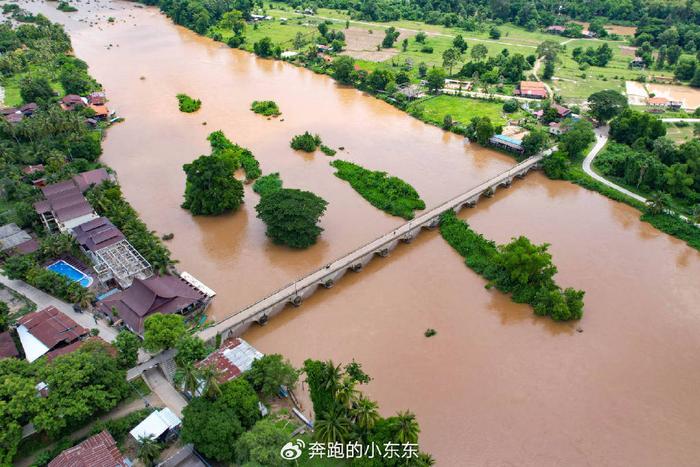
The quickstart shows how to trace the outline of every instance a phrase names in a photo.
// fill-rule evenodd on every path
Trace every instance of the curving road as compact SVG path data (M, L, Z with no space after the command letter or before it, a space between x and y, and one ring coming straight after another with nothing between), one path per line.
M595 129L596 143L584 160L582 166L584 171L591 177L609 187L632 198L645 204L648 204L648 199L616 184L596 173L592 168L592 164L595 158L607 142L609 127L606 126ZM676 122L680 121L695 122L700 122L700 119L670 119L661 119L665 122ZM679 214L672 210L668 209L664 212L678 217L686 221L689 221L688 217ZM700 228L700 224L696 223L695 226Z
M594 146L583 161L583 169L589 176L611 188L645 204L647 203L647 199L620 186L612 182L595 172L592 168L592 164L595 158L607 142L609 127L605 126L595 129L596 142Z

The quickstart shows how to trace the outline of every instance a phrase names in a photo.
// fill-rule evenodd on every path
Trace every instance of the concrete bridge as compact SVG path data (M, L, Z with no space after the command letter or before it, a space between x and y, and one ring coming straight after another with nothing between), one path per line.
M253 323L264 324L272 317L279 313L288 305L298 306L320 287L330 288L349 271L358 272L376 256L385 257L401 242L409 243L424 229L433 229L439 225L441 215L449 210L459 211L464 207L474 207L482 196L491 197L499 187L509 187L515 178L522 178L531 170L537 167L542 158L549 154L551 150L527 159L511 168L426 212L396 229L330 263L326 266L291 283L211 327L205 329L199 332L199 337L208 342L214 342L218 334L223 340L241 335Z

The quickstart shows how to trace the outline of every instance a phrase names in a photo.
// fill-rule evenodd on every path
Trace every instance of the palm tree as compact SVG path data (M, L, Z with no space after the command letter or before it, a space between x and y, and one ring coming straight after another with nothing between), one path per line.
M377 402L371 400L361 395L355 404L350 413L356 425L363 431L368 431L372 429L380 418L378 411L378 406Z
M398 413L396 417L397 429L395 441L402 444L409 443L417 443L420 430L420 428L415 416L416 415L409 411L403 411Z
M77 291L77 302L81 308L88 308L92 303L95 298L95 293L89 289L82 287Z
M159 457L162 447L157 441L150 437L140 437L138 440L137 457L147 466L153 465L154 461Z
M696 223L700 223L700 204L699 204L695 206L694 207L692 211L692 220Z
M420 467L429 467L434 466L436 462L434 458L428 453L422 452L421 451L416 459L416 465Z
M204 382L204 388L202 391L202 395L212 400L214 400L220 396L222 392L220 386L219 380L220 372L213 364L204 367L200 371L201 378Z
M325 412L321 418L317 419L314 425L315 436L318 441L322 443L333 443L337 442L344 443L347 439L352 430L352 426L345 414L339 407L333 407L330 412Z
M324 388L330 393L334 394L339 386L342 376L341 365L335 365L332 360L328 360L325 365L326 365L326 372L324 384Z
M662 213L665 211L667 203L667 197L665 193L660 192L656 191L650 196L647 201L647 207L650 214L657 215Z
M342 379L342 380L336 390L335 397L336 401L345 408L351 408L357 401L361 393L355 388L357 382L347 376Z
M189 393L192 397L196 397L202 376L200 371L192 362L178 368L175 374L174 379L175 383L185 391Z

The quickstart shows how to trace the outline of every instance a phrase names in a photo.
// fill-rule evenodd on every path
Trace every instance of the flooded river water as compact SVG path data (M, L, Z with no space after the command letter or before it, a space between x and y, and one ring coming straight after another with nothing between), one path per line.
M465 267L461 258L434 232L426 232L410 245L401 245L387 259L375 259L361 274L349 274L332 289L319 291L299 308L286 310L263 327L252 328L244 337L263 352L283 352L297 365L309 357L346 362L356 358L375 379L365 389L387 415L401 409L415 410L422 428L421 445L444 466L698 465L700 424L700 254L641 222L635 210L567 183L550 181L537 172L462 214L479 231L500 242L522 233L537 242L548 242L559 270L558 282L588 291L581 334L570 324L553 324L496 292L484 290L484 281ZM210 315L218 321L306 273L402 224L372 207L336 176L324 155L303 156L289 149L290 137L306 130L319 133L329 146L346 148L335 156L396 175L411 183L431 207L512 166L513 160L426 125L373 98L302 69L235 51L176 26L155 10L128 3L90 1L72 15L55 11L55 3L23 2L25 7L66 24L78 56L89 63L93 75L105 86L112 105L126 121L109 130L103 160L116 170L126 195L151 228L176 235L169 245L180 265L219 293ZM258 198L248 186L243 210L217 218L194 218L180 207L185 184L181 165L209 151L206 135L217 128L255 153L264 172L280 172L286 186L312 190L329 201L320 242L308 251L294 252L269 244L254 210ZM284 121L266 119L249 112L251 100L272 99L280 104ZM202 109L196 114L179 113L174 95L182 91L203 101ZM439 333L428 340L422 333L431 326Z

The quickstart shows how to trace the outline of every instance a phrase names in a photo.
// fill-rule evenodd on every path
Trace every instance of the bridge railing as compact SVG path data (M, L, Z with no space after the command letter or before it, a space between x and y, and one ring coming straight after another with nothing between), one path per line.
M552 151L548 151L531 157L463 193L453 197L399 227L392 232L381 235L361 246L353 249L331 261L329 265L328 275L340 269L349 267L357 259L342 261L354 253L367 248L381 240L386 240L374 247L379 248L401 237L406 233L450 209L464 202L463 198L473 196L501 181L515 176L525 169L537 164L543 157ZM294 280L272 292L234 314L227 317L215 325L216 326L233 319L283 291L319 273L323 269L317 269ZM368 253L362 253L361 257Z

